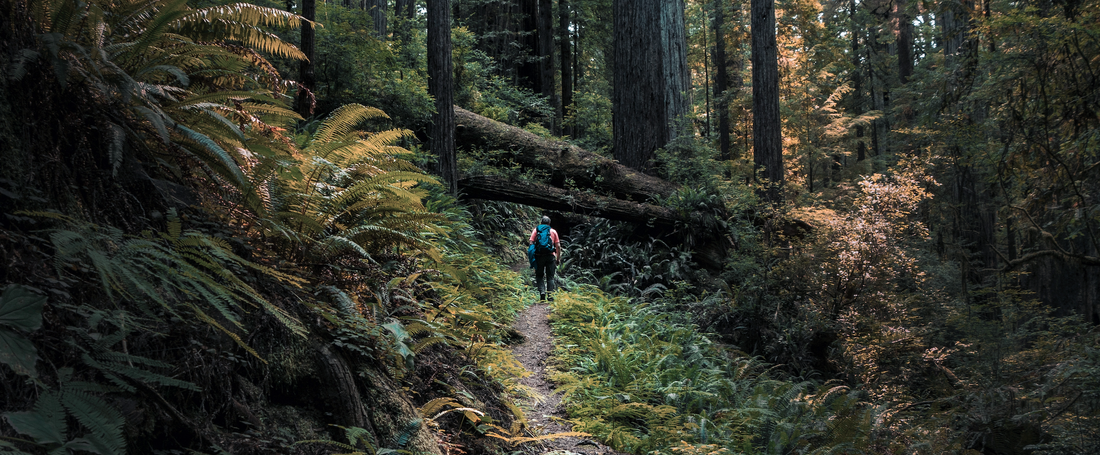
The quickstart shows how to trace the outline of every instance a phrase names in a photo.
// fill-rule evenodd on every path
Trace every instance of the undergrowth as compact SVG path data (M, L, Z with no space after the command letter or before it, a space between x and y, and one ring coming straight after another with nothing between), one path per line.
M589 433L616 448L633 453L834 453L857 452L866 446L874 426L875 409L867 405L862 394L831 382L820 383L787 379L763 361L716 343L690 323L679 322L679 317L658 312L621 297L611 297L590 285L562 295L553 304L552 326L557 340L555 354L558 370L551 376L564 392L569 415L577 430Z

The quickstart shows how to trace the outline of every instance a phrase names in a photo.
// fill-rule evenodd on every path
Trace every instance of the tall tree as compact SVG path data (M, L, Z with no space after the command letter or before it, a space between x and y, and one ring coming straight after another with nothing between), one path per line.
M913 29L912 18L908 10L908 0L895 0L893 4L893 8L891 16L891 22L894 33L898 66L898 75L901 83L906 84L913 73L914 67L912 51L913 43Z
M726 93L728 86L728 65L726 51L725 20L725 6L722 0L714 0L715 13L713 27L715 35L714 61L716 69L715 84L715 109L718 114L719 160L727 161L732 159L730 139L729 98Z
M664 73L664 85L666 93L666 111L669 140L679 137L683 120L690 110L691 102L690 94L691 82L690 71L687 62L687 41L684 0L660 0L661 16L660 27L661 31L662 69Z
M560 108L560 99L556 90L554 64L553 7L553 0L539 0L539 16L538 27L539 41L538 46L539 64L540 94L549 99L551 105L557 113ZM561 134L560 126L556 115L552 115L547 122L554 133Z
M429 147L437 160L436 170L446 184L450 194L457 194L457 159L454 141L455 127L453 100L454 83L451 50L451 9L450 0L427 0L427 61L429 94L435 99L435 111L432 115L429 131Z
M313 22L316 16L316 0L302 0L302 16L308 21L302 23L300 49L307 58L299 62L299 87L297 99L297 112L303 117L309 117L313 112L315 104L314 91L316 87L315 64L315 31Z
M369 9L369 13L371 16L375 31L375 36L384 41L388 33L388 17L387 13L388 7L388 0L365 0L364 6Z
M784 180L781 130L779 106L779 78L774 6L774 0L751 0L751 16L752 42L751 46L753 101L753 140L754 160L757 178L766 180L768 185L762 192L770 203L780 202L781 194L780 190Z
M520 39L523 54L517 69L519 80L519 84L536 93L542 93L542 84L540 66L540 39L539 35L540 27L539 0L519 0L521 18Z
M614 157L622 164L644 171L648 169L655 150L665 145L676 136L679 121L687 111L689 82L686 60L686 36L684 30L684 8L682 0L615 0L613 4L614 29L613 33L614 75L612 97Z
M565 136L574 136L574 129L572 124L567 124L565 120L571 113L573 109L573 71L572 40L570 28L570 5L568 0L559 0L559 28L558 33L560 40L561 99L561 105L558 122Z
M849 109L856 116L862 115L866 109L863 94L863 75L864 69L861 64L860 39L861 34L857 32L863 28L857 23L857 5L856 0L850 0L848 5L849 9L849 28L851 36L851 80L853 89L849 98ZM862 161L866 159L867 146L864 140L865 134L864 124L855 125L857 156L857 161Z

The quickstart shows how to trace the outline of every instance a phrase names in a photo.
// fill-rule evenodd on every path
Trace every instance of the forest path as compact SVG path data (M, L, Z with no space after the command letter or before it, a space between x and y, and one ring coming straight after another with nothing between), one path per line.
M514 324L515 330L524 335L525 341L513 348L513 353L520 362L532 374L519 382L524 385L530 387L537 395L526 404L527 416L531 427L537 435L541 435L572 431L569 427L560 420L566 418L561 402L561 395L546 378L547 360L553 347L553 340L548 320L551 311L547 302L539 302L520 312ZM543 441L534 452L541 454L622 454L606 446L587 438L565 437Z

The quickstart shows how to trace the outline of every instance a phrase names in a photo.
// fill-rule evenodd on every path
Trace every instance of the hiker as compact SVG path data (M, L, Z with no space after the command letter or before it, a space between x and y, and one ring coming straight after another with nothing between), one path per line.
M553 301L551 294L555 288L555 273L556 265L560 260L561 248L558 233L550 227L550 220L549 216L543 216L540 224L531 233L528 244L534 250L535 256L534 263L536 282L540 295L540 301Z

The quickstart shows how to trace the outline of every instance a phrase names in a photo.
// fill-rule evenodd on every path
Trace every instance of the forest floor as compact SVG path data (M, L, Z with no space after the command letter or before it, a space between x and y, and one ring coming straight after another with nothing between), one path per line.
M513 348L513 353L520 362L531 374L520 381L524 385L529 387L536 393L525 407L531 428L539 435L572 431L565 419L565 413L561 403L561 395L546 378L547 361L553 348L553 340L548 319L551 310L546 302L539 302L526 309L518 315L514 325L515 330L523 335L525 341ZM540 454L607 454L618 455L622 454L607 446L587 438L565 437L543 441L533 452Z

